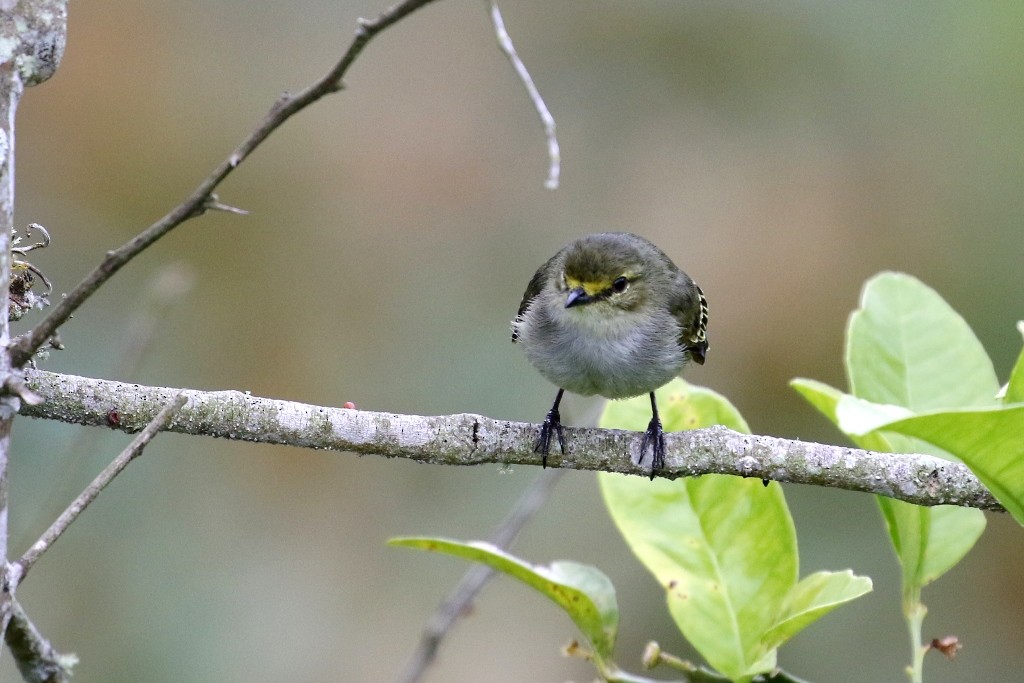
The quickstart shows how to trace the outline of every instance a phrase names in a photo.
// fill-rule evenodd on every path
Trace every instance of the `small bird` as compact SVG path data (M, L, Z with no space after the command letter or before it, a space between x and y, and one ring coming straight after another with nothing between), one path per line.
M566 446L558 408L564 392L618 399L650 394L652 417L641 443L640 462L651 447L651 479L664 466L665 444L654 391L677 376L690 359L703 365L707 349L708 304L702 290L657 247L645 238L629 233L607 232L585 235L566 245L538 269L529 283L512 325L512 341L521 345L529 361L546 378L560 388L544 421L534 451L541 454L544 467L554 434L564 455Z

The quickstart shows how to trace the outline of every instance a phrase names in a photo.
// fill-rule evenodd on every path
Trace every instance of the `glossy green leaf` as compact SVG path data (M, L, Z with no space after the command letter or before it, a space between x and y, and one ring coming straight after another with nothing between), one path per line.
M821 381L804 378L796 378L790 381L790 386L794 389L815 408L835 424L839 424L836 414L837 406L842 397L847 394Z
M852 436L861 436L877 430L881 426L900 419L913 416L913 412L901 406L875 403L849 395L843 395L835 407L835 414L838 427L845 433Z
M909 275L898 273L883 273L868 281L863 290L860 307L851 317L847 332L846 363L851 392L854 396L877 403L902 406L917 412L940 409L994 404L999 385L991 360L966 322L933 290Z
M713 668L734 679L770 670L775 665L774 650L761 643L766 632L774 626L789 592L797 583L796 536L778 484L764 488L759 480L747 480L721 475L706 475L696 479L651 481L610 474L599 477L602 490L611 515L633 551L666 590L669 610L681 631Z
M614 647L618 623L618 611L614 588L607 576L593 567L569 561L554 562L549 566L531 565L488 543L480 542L462 542L439 538L408 537L391 539L388 544L445 553L487 565L533 588L560 606L570 617L589 642L599 657L609 660Z
M839 423L838 407L843 398L853 398L841 391L819 381L801 378L796 378L789 383L796 391L838 427ZM893 452L894 450L889 440L877 431L863 434L847 434L853 443L863 449L881 452Z
M840 572L821 571L804 578L790 592L783 611L776 624L765 636L766 645L773 647L780 645L814 621L839 606L873 590L871 578L853 575L852 571L847 570Z
M938 506L931 508L924 508L900 501L889 501L895 505L889 506L886 516L887 525L891 516L898 518L900 515L912 518L901 522L904 529L915 527L920 530L913 536L925 539L916 543L925 548L914 570L916 584L922 587L937 579L958 563L974 544L985 529L986 521L984 516L979 510L967 515L960 513L961 508L950 506ZM959 539L959 542L939 541L931 542L932 526L941 529L946 536ZM921 516L922 510L931 514ZM919 515L919 519L913 519L913 515Z
M819 602L798 595L798 563L795 531L779 484L765 486L759 481L716 475L670 481L601 474L599 479L608 509L633 551L665 589L670 612L685 637L715 669L735 680L748 680L775 667L777 645L839 603L861 594L851 589L848 596L837 589ZM717 393L676 380L657 393L658 403L666 429L688 429L723 424L738 431L750 431L736 409ZM651 416L645 398L609 403L599 424L606 427L642 430Z
M1017 403L1024 403L1024 349L1023 349L1017 360L1010 376L1003 399L1004 404ZM1017 325L1019 331L1024 335L1024 321L1020 321Z
M965 321L936 292L908 274L882 273L865 284L860 307L851 317L847 333L846 361L851 391L858 399L910 409L914 414L935 409L995 405L999 384L989 357ZM983 512L964 508L919 508L878 496L879 505L903 569L905 590L922 586L950 568L972 548L985 525ZM880 437L895 452L923 452L950 457L933 445L887 430ZM841 401L836 411L839 423L850 416L855 404ZM867 439L866 434L852 435L859 442ZM895 408L884 408L879 412L891 411L896 418ZM873 424L876 429L885 423L880 419Z
M928 508L877 495L877 501L902 570L904 587L921 587L934 580L954 566L973 546L985 528L985 517L981 511L950 506L939 506ZM870 408L868 402L856 399L834 388L814 380L796 379L790 383L805 399L839 427L841 406L863 411L864 421L886 414L898 415L901 411L881 406ZM866 433L846 433L858 447L881 452L919 452L936 454L939 450L918 439L890 432L870 431ZM848 414L847 425L867 426ZM873 427L885 426L889 423L874 421Z
M897 556L901 563L904 591L916 591L938 578L958 563L974 545L985 529L986 521L983 513L979 510L969 510L952 506L923 507L897 500L878 497L878 502Z

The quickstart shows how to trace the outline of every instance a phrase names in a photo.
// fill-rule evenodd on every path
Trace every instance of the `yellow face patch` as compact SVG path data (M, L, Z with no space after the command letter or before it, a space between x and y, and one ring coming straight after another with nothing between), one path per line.
M611 287L611 281L587 282L583 282L572 277L566 276L565 281L569 290L582 289L586 295L592 297L605 292Z

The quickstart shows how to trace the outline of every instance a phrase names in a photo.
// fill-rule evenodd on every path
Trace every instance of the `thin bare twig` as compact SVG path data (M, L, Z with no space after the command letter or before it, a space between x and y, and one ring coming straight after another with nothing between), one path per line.
M354 38L340 59L327 74L297 95L283 94L255 129L196 189L184 202L119 248L108 252L102 262L56 305L46 317L31 330L14 341L10 348L11 361L15 367L21 367L98 288L132 259L180 224L209 210L232 210L215 196L214 191L226 177L246 159L269 135L291 117L325 96L343 89L343 78L354 61L374 36L416 10L436 0L405 0L394 5L373 20L360 20Z
M98 496L107 485L128 466L131 461L140 456L147 445L157 434L167 426L175 415L187 401L187 396L181 392L161 410L126 448L94 479L14 565L9 574L12 590L25 576L39 558Z
M119 332L119 344L113 360L111 375L130 379L136 377L147 353L158 338L157 332L161 325L166 323L169 312L183 300L194 288L195 275L185 263L175 262L161 268L150 280L143 295L133 308L131 317Z
M173 263L162 267L150 279L143 294L129 307L132 312L129 318L118 330L118 338L113 344L108 358L109 364L105 375L125 380L135 379L162 326L167 324L169 312L188 295L194 286L194 273L183 263ZM56 460L65 463L48 478L50 486L31 519L22 518L22 525L28 528L37 528L51 519L57 501L69 500L76 492L82 473L80 467L85 462L73 456L94 450L101 438L110 434L97 430L76 430L74 436L61 443Z
M481 589L495 575L495 570L482 564L474 564L426 622L419 644L398 679L402 683L414 683L421 678L432 663L442 641L458 619L466 612ZM564 474L566 470L555 470L536 477L516 502L490 539L495 546L505 549L513 542L525 525L550 496L555 485Z
M548 147L549 165L549 174L544 186L551 190L557 189L560 181L560 150L557 138L555 121L526 67L518 55L510 36L505 27L503 18L495 0L488 0L490 15L500 47L509 60L525 88L542 122Z

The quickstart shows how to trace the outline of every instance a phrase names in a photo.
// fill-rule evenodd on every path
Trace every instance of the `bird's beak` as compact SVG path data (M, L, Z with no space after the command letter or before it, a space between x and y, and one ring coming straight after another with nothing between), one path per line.
M587 303L591 300L591 296L587 295L583 288L577 288L570 291L566 299L565 307L568 308Z

